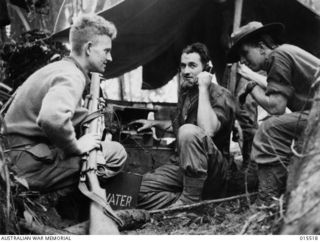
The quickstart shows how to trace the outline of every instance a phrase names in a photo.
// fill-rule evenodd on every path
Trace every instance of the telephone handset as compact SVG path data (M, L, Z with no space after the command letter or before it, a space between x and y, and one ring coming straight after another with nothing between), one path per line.
M214 74L215 72L215 70L214 69L211 61L209 61L205 66L203 70L203 71L208 72L211 74Z

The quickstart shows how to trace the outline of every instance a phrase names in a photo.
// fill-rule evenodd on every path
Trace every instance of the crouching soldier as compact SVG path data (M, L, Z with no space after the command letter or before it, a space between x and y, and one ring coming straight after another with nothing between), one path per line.
M259 193L260 201L268 203L272 201L272 197L279 197L285 191L288 168L287 168L292 154L291 147L293 140L298 139L306 126L309 112L312 102L312 97L311 86L315 79L315 74L319 68L320 64L320 60L311 54L296 46L286 44L278 45L276 41L283 29L283 24L277 23L263 25L259 22L250 22L232 34L233 43L228 56L230 62L235 62L239 61L246 65L254 71L264 70L267 74L267 86L257 80L248 81L245 94L250 95L269 113L275 115L262 123L255 135L252 150L252 160L258 164ZM293 113L285 113L287 106Z
M230 134L234 120L235 104L230 92L217 84L213 83L211 74L207 71L210 59L207 47L200 43L195 43L186 47L182 52L180 64L180 69L182 80L176 114L172 121L158 120L138 120L134 122L143 124L139 131L153 127L168 131L174 131L177 139L177 156L169 162L153 171L144 175L139 195L138 206L147 209L152 209L161 208L172 205L176 206L198 202L203 199L223 196L227 189L228 176L230 167L229 152Z
M79 182L79 174L81 166L81 157L89 151L102 148L100 154L103 158L101 164L105 169L105 177L113 176L120 172L124 166L127 154L122 146L118 143L110 141L102 142L100 137L96 134L87 134L81 137L76 132L82 122L88 115L88 110L81 105L84 92L90 81L88 74L92 72L103 73L108 62L112 60L111 56L112 40L116 37L117 31L113 24L96 15L83 15L71 26L70 35L71 52L70 56L59 61L49 64L32 74L22 85L18 90L5 116L5 122L7 126L6 135L9 146L9 155L11 159L10 168L18 179L29 189L46 192L73 186Z

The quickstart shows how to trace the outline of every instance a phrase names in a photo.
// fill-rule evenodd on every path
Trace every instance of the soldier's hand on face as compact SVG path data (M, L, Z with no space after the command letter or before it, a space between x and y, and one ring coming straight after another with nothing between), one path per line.
M88 152L94 149L100 148L101 143L101 139L100 135L91 133L90 133L81 137L78 141L78 149L80 150L80 154L83 154Z
M208 88L211 83L212 79L212 74L211 74L207 72L200 72L202 73L198 74L197 79L198 77L198 82L199 88Z
M144 130L149 129L153 127L153 120L139 119L134 121L133 121L128 124L129 125L134 127L135 125L140 127L137 128L137 132L143 131Z

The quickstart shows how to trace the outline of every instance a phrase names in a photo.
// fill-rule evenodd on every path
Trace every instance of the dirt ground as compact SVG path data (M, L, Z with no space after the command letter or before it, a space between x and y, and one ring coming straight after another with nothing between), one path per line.
M284 208L280 206L281 202L277 201L271 206L267 207L263 206L257 206L254 202L255 196L251 196L251 203L249 207L248 203L248 199L244 197L218 203L212 203L200 206L196 208L175 212L158 213L150 215L150 220L137 228L130 230L120 231L124 235L194 235L233 235L242 234L259 235L278 234L284 215ZM46 224L54 228L63 229L75 224L74 223L68 224L68 221L55 220L52 218L57 218L57 214L53 213L50 209L44 212L46 219ZM28 231L17 231L13 234L24 234ZM39 219L41 214L37 213Z
M283 221L284 213L284 203L282 198L276 201L268 207L256 205L255 201L256 197L252 195L250 202L246 197L229 201L207 205L191 210L179 212L153 215L150 222L146 223L139 229L128 231L122 231L122 234L137 235L189 235L193 234L200 235L235 235L242 234L259 235L278 234ZM236 163L241 163L242 161L238 144L231 142L231 152Z
M190 235L194 234L199 235L233 235L242 234L259 235L278 234L282 221L283 216L281 210L276 203L269 207L259 207L253 204L249 207L246 198L231 201L208 205L188 211L165 214L152 215L151 221L145 224L140 229L129 231L123 231L122 234L137 235Z
M262 235L275 234L279 233L284 215L284 208L282 199L276 201L269 207L255 205L256 195L248 197L243 197L217 203L217 202L206 204L191 209L187 209L176 212L169 211L160 213L152 214L150 221L146 222L141 226L132 230L120 231L124 235L189 235L193 234L200 235L234 235L241 234ZM55 209L43 209L43 206L51 208L47 200L41 201L41 198L37 203L25 198L24 203L29 205L35 212L36 216L46 224L54 228L61 229L68 227L76 223L63 219L57 214ZM241 159L239 148L233 144L233 154L236 160ZM5 195L1 189L1 204L5 204ZM18 234L26 232L18 231L13 227L10 233ZM3 220L1 220L0 230L3 230L4 226ZM54 201L56 197L52 196L48 201ZM83 208L77 210L84 212ZM74 207L74 203L73 205L69 208ZM1 212L5 211L3 208ZM2 212L0 215L4 215Z

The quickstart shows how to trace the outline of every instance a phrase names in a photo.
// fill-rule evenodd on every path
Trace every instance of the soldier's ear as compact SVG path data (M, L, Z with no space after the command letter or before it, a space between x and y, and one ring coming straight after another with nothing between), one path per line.
M261 41L260 41L258 45L260 50L260 54L263 55L265 54L267 46Z
M84 46L84 50L87 56L90 55L91 50L92 46L92 42L91 41L87 42Z

